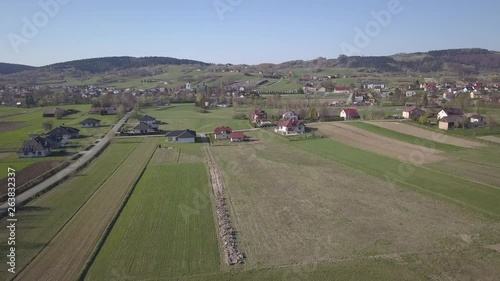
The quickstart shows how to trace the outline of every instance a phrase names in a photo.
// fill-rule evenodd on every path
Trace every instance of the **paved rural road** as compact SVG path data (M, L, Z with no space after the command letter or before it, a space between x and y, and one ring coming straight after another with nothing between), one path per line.
M108 132L104 138L103 138L91 149L82 154L82 155L76 162L65 168L53 176L47 179L41 183L35 186L28 190L23 193L16 196L16 206L22 206L25 201L30 199L33 196L45 190L63 178L69 175L76 170L86 163L95 156L97 152L103 148L113 137L119 130L126 120L130 117L130 113L127 113L122 119L118 121L112 129L112 130ZM7 203L5 203L0 206L0 216L6 213L8 207Z

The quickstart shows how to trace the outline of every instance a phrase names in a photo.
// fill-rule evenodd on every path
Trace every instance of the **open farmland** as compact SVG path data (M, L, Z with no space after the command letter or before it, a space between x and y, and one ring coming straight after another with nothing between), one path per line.
M17 122L0 122L0 133L5 133L9 131L15 130L24 126L23 123Z
M235 130L242 129L246 129L251 128L247 120L238 120L232 119L234 112L234 108L220 108L212 110L208 113L203 114L195 111L194 104L180 104L169 107L150 108L142 110L140 114L148 114L168 124L164 125L161 125L160 128L166 130L192 129L198 132L212 132L216 127L224 125L229 126ZM246 115L251 109L246 108L238 112Z
M461 147L468 148L480 148L485 146L481 143L463 139L457 137L451 136L420 128L399 122L368 122L371 124L384 128L396 131L405 134L427 139L435 142L439 142Z
M42 162L38 162L30 165L22 170L22 173L19 173L16 178L16 184L17 188L18 188L39 176L44 174L55 168L63 162L61 161L44 161ZM0 197L4 196L7 192L7 178L3 178L5 179L0 180Z
M101 186L64 227L26 268L18 275L17 280L73 280L77 279L96 247L98 243L122 204L125 198L143 171L155 150L156 144L153 139L145 139Z
M418 151L424 153L424 157L420 157L417 159L423 163L428 163L446 160L443 152L434 149L430 149L384 137L343 123L330 123L326 124L317 124L312 127L319 129L319 132L325 135L343 143L357 148L398 159L406 159L406 161L411 161L415 152Z
M163 163L150 164L139 182L126 206L89 271L86 280L111 280L123 276L135 280L165 280L169 278L177 279L186 276L217 272L221 265L221 261L218 242L213 217L210 195L209 181L205 165L201 163L179 163L167 161ZM199 145L194 146L200 150Z
M17 214L19 223L17 227L18 234L17 239L18 244L16 253L17 257L17 272L20 272L53 238L91 196L115 171L135 148L137 147L137 143L124 144L115 142L105 150L101 156L87 168L71 179L47 193L34 200L18 211ZM6 226L7 222L4 218L0 224L0 250L6 251L7 247L6 237L8 237ZM0 267L0 276L8 276L13 279L6 271L6 267ZM2 256L1 262L6 263L6 257Z
M359 261L371 257L404 264L408 268L425 275L438 278L465 279L471 276L489 278L500 274L500 257L488 254L482 246L499 243L500 226L497 222L500 217L500 211L494 202L500 198L500 190L467 182L454 186L461 181L451 176L442 176L422 168L404 184L398 182L394 185L384 181L384 174L387 170L396 171L399 162L385 157L361 151L330 140L301 141L289 143L270 138L263 144L228 147L213 147L223 170L227 189L226 194L229 201L240 248L247 256L245 268L273 268L283 266L313 265L317 262L326 263L335 263L341 260ZM481 220L476 208L464 208L448 203L439 196L434 197L420 190L427 186L431 187L439 181L443 189L435 188L434 193L441 192L462 200L468 205L475 203L477 207L489 206L487 212L495 212L494 216ZM468 198L477 191L482 198ZM481 262L474 259L479 255L487 256ZM265 132L259 132L259 139L266 138ZM394 275L386 279L400 278L395 270ZM367 267L359 270L369 272L373 268ZM467 242L469 237L473 237L474 245ZM489 218L495 218L495 223L490 223ZM422 177L435 179L422 181ZM468 270L462 267L472 265ZM418 279L416 272L413 278Z

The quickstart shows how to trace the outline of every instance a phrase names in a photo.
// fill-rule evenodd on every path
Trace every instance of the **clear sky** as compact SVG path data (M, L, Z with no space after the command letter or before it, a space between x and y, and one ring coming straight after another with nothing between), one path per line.
M500 15L500 0L461 1L443 0L400 0L398 7L388 8L395 0L350 1L316 0L186 0L179 1L153 0L0 0L0 62L18 63L38 66L75 59L110 56L165 56L192 59L215 63L243 63L252 64L324 57L335 58L340 54L379 55L453 48L479 47L494 50L500 50ZM377 23L372 11L383 11L391 16L390 21L385 17ZM43 8L41 3L52 3L51 8ZM359 35L358 27L365 35Z

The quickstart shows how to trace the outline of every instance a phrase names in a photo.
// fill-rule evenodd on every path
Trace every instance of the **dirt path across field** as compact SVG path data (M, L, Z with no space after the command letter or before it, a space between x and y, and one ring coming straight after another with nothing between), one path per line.
M348 125L344 123L336 122L337 123L320 124L313 126L319 129L322 134L335 139L347 145L400 160L414 164L420 165L447 160L443 152L415 145L410 144L385 137L354 127Z
M480 139L486 140L491 142L500 143L500 137L492 136L487 136L483 137L480 137Z
M486 146L481 143L467 140L456 137L450 136L443 134L420 128L399 122L365 122L373 125L383 128L399 132L405 134L427 139L436 142L443 143L460 147L467 148L478 148Z

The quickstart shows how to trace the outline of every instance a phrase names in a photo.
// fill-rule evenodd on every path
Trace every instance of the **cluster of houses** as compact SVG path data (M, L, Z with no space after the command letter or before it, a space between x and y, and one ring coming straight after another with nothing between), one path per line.
M132 130L133 134L138 134L136 135L145 134L149 134L154 133L159 131L159 126L162 122L153 117L148 115L145 115L140 118L139 119L139 124L135 126Z
M80 138L80 130L73 127L65 126L58 126L42 136L38 136L24 142L21 149L18 152L18 158L35 158L48 156L52 153L52 149L58 149L67 144L70 139ZM101 121L93 118L89 118L80 122L80 126L83 128L97 128L101 126Z
M443 109L436 114L428 114L426 111L415 106L406 107L403 111L402 116L405 120L406 119L418 120L420 117L427 116L435 117L441 130L452 130L457 128L466 126L466 128L479 127L485 125L485 117L481 115L477 114L465 114L461 109L457 108L447 108Z

